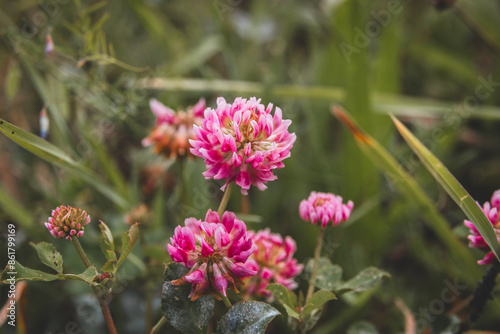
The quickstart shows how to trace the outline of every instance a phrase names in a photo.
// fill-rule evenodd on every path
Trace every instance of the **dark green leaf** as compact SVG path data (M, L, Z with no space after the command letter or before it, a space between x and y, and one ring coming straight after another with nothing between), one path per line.
M51 243L43 242L37 243L39 244L30 243L31 246L35 248L42 263L48 266L53 269L59 273L62 273L63 269L63 260L62 256Z
M185 267L177 263L171 263L166 267L165 271L161 303L162 313L174 328L185 334L193 334L206 333L208 328L208 324L213 315L214 304L214 300L212 296L201 296L196 301L192 301L188 298L191 289L191 285L175 286L170 282L185 275L188 271Z
M217 334L231 334L235 333L250 334L264 333L268 325L272 320L275 317L280 313L273 307L266 303L254 301L244 301L236 304L222 317L217 326Z
M20 264L17 260L13 266L8 264L2 274L1 278L2 282L10 283L10 281L6 281L14 277L16 282L24 280L41 281L45 281L45 282L57 280L59 276L52 274L46 273L42 271L25 267Z
M343 283L341 279L342 273L342 269L340 266L332 264L328 258L320 257L318 261L317 274L315 285L320 289L328 290L333 291L340 287ZM313 263L313 259L311 259L307 262L305 270L310 273L312 271Z
M353 278L346 282L342 285L341 290L346 289L352 290L354 292L361 292L376 287L382 279L384 277L390 277L390 274L377 268L373 267L369 267L364 269L360 272Z
M132 250L139 238L139 230L138 223L136 223L131 226L129 230L123 233L122 238L121 253L119 257L119 259L116 265L115 270L120 266Z

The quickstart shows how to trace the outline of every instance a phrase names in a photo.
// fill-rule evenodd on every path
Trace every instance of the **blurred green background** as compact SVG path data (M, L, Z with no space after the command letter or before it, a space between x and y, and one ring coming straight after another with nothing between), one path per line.
M42 270L30 242L51 241L64 256L65 272L80 272L84 269L70 243L52 238L43 225L53 208L61 204L82 207L94 220L81 242L97 265L105 262L100 254L98 220L106 221L117 238L126 230L125 215L142 202L150 209L149 227L119 276L111 307L120 333L145 333L147 298L152 304L150 319L158 321L163 264L170 260L165 248L174 228L188 216L203 218L208 208L216 209L221 198L220 183L203 179L204 164L201 160L168 161L140 145L155 122L147 102L153 97L174 109L184 109L204 97L212 108L217 97L260 97L265 105L271 102L283 110L283 117L293 120L290 130L298 135L291 156L265 191L251 190L248 199L251 214L247 222L251 229L270 228L274 232L292 236L298 244L296 256L300 263L313 256L317 230L300 219L297 205L313 191L333 192L356 203L349 223L327 230L323 254L344 268L344 278L350 278L366 266L377 266L393 275L376 290L329 303L314 333L344 333L358 320L370 321L380 333L403 333L404 317L393 301L400 297L413 313L418 325L438 333L450 322L446 314L466 303L486 269L473 263L484 255L476 250L466 250L472 256L461 261L445 243L454 237L466 249L467 241L462 212L432 178L397 133L387 113L399 117L450 170L477 201L484 203L500 185L500 96L496 91L500 85L500 1L478 0L439 1L421 0L317 0L313 1L281 0L136 1L0 0L0 117L38 136L40 111L45 107L51 123L47 140L100 175L102 184L123 197L124 205L112 200L77 174L58 168L19 147L5 136L0 135L0 193L1 249L6 249L6 224L16 223L16 259L25 265ZM28 333L65 333L74 323L84 334L105 332L91 289L79 282L30 283L19 311ZM364 130L383 145L420 185L449 228L443 237L436 233L435 224L417 202L404 194L358 147L352 135L329 111L332 104L342 104ZM473 328L499 331L498 300L490 301ZM449 281L462 287L451 302L440 302ZM239 213L243 198L236 191L228 208ZM285 319L273 321L268 332L285 332ZM46 36L50 31L56 49L48 55L44 54ZM304 292L307 284L303 276L297 278ZM2 287L1 304L5 303L7 290ZM13 332L5 324L0 331Z

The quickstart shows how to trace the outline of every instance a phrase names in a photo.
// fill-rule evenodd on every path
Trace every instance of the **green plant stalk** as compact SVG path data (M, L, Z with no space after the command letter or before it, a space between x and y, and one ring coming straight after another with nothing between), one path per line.
M118 334L108 306L107 299L107 293L101 293L101 290L96 287L93 287L94 292L99 302L100 307L107 326L110 334ZM87 268L91 266L91 264L77 237L72 237L71 240L78 253L86 267Z
M314 259L312 271L308 289L305 301L305 305L307 302L313 294L316 280L318 263L321 251L322 244L325 228L321 227L319 232L318 233L317 243L314 254Z
M167 324L167 320L164 315L161 318L153 328L151 329L150 334L155 334L159 333L160 329L166 324Z
M222 293L218 292L218 294L221 298L221 299L227 308L229 310L232 306L232 305L227 296L222 295Z
M234 185L234 181L233 181L229 183L226 188L222 199L218 209L218 214L220 218L221 218L224 211L227 205Z
M77 237L75 236L71 238L71 240L80 257L85 265L86 269L87 268L91 266L91 264Z

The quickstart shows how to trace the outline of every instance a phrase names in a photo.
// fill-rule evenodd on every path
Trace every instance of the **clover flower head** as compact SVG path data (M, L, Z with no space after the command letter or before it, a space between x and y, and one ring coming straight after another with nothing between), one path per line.
M193 124L200 124L202 119L205 108L205 99L200 99L198 103L184 111L179 111L175 112L170 108L153 98L150 102L150 108L157 118L156 123L149 136L142 140L142 145L145 146L155 145L154 150L155 153L162 154L168 158L175 158L188 155L190 146L189 139L194 139Z
M245 291L247 296L257 295L272 298L272 293L265 289L269 283L278 283L283 285L290 290L296 289L298 285L294 278L302 271L303 266L297 263L293 256L296 250L296 244L294 240L288 236L284 238L279 234L271 233L269 229L265 229L257 232L250 231L249 234L253 241L256 247L253 253L246 262L245 265L249 269L257 271L256 275L246 280Z
M234 213L227 211L220 218L217 212L208 210L204 221L193 218L186 218L184 226L177 226L169 243L167 249L173 261L180 263L189 269L188 273L179 279L172 281L174 285L192 284L191 291L189 298L194 301L201 296L210 294L220 300L219 293L225 296L228 287L238 292L237 287L243 285L242 278L255 275L256 271L247 268L243 265L255 248L247 232L245 223L237 218Z
M224 98L218 97L216 109L207 108L201 126L193 126L197 139L190 140L192 154L204 158L208 170L203 173L206 178L225 179L227 183L221 188L224 189L232 180L241 187L241 192L246 195L251 185L255 185L258 189L263 190L267 188L265 183L277 179L272 170L284 167L283 160L290 156L290 151L296 139L295 134L287 132L291 121L282 119L282 112L280 108L275 108L274 117L271 113L273 105L264 106L254 96L248 100L240 97L236 98L232 104L227 103Z
M56 238L65 238L70 240L74 237L80 238L84 233L84 227L90 223L91 218L85 211L79 208L74 208L70 206L62 205L52 211L51 215L45 225L51 234Z
M471 233L468 237L469 241L469 247L476 248L480 249L487 252L483 259L478 261L478 264L483 265L490 264L497 260L496 259L493 253L488 245L484 239L471 221L465 219L463 224L469 228ZM484 213L491 223L495 231L499 242L500 242L500 223L499 219L500 201L500 190L498 190L493 193L490 202L485 202L482 208L478 202L478 204L481 208Z
M307 199L302 201L299 206L299 213L302 219L316 225L319 220L324 229L331 220L334 226L338 225L339 223L344 222L349 218L354 205L352 201L348 201L347 204L343 204L343 200L341 196L335 195L331 193L314 192L314 190Z

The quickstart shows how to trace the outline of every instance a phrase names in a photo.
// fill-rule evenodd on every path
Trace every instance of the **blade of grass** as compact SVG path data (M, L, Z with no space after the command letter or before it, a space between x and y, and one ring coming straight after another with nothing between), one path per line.
M347 112L338 106L332 106L332 112L352 133L361 150L387 175L402 194L406 196L409 202L417 205L428 224L450 251L451 255L463 269L462 274L466 275L469 282L474 283L480 277L477 273L477 267L471 254L466 247L455 238L446 220L439 214L431 201L419 185L404 169L391 154L372 137L363 132Z
M76 162L68 155L54 145L0 118L0 132L4 133L9 138L25 149L50 163L74 173L93 186L97 190L107 197L123 209L127 209L128 205L126 200L102 180L99 176L89 169Z
M231 93L248 95L265 93L271 96L292 98L302 98L319 100L323 99L339 101L343 100L345 96L345 90L337 87L323 86L288 85L265 86L256 82L214 79L175 78L167 79L158 77L143 79L137 82L139 88L170 91ZM372 92L372 98L374 111L386 114L388 110L396 115L409 115L417 117L440 117L457 109L457 105L451 103L429 98L418 98L395 94L379 92ZM479 107L467 115L463 115L463 119L470 118L500 120L500 107L484 105Z
M492 250L499 261L500 259L500 245L495 232L491 223L479 206L463 187L441 162L438 158L433 155L399 120L392 115L391 117L401 135L431 174L447 192L472 222Z
M109 179L120 194L127 196L127 184L124 178L122 173L106 149L106 148L96 137L86 133L85 136L90 143L104 170Z
M454 11L470 28L476 32L485 43L498 53L500 53L500 34L499 32L500 26L497 15L498 11L497 3L486 0L462 0L457 2Z
M65 102L58 99L51 90L49 83L42 75L32 64L32 63L23 52L19 52L18 56L23 67L31 82L38 93L47 106L47 109L55 126L59 131L61 138L60 137L61 142L72 143L70 132L60 108L60 106Z

